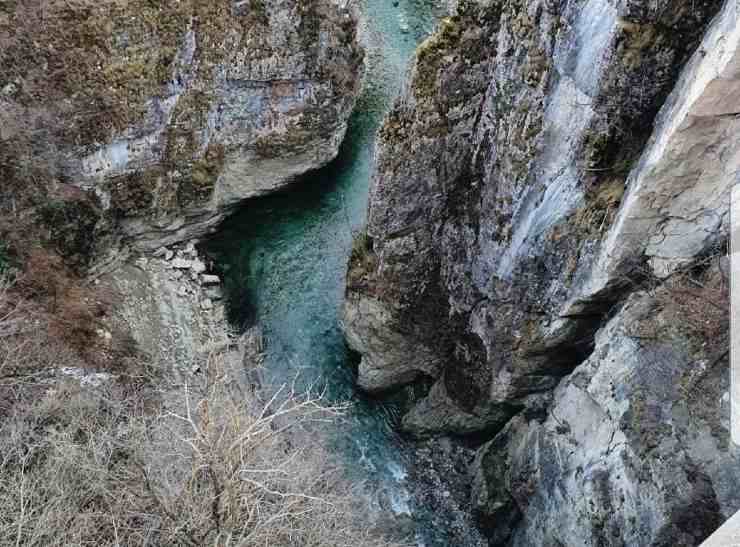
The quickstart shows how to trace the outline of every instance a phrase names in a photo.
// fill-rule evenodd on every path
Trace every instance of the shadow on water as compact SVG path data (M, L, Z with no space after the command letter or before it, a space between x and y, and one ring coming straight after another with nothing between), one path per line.
M267 339L269 354L290 359L290 370L301 357L299 368L310 367L321 376L343 370L348 357L337 321L343 291L344 271L353 236L362 226L369 173L373 131L368 131L368 122L375 121L364 112L357 112L351 119L348 134L336 159L325 167L307 174L281 191L249 201L242 209L224 222L218 233L203 246L223 270L229 321L241 330L259 322ZM284 370L275 374L277 382L284 380ZM317 349L317 353L307 353L308 348ZM327 348L337 357L329 357Z
M355 378L359 357L346 347L338 322L344 283L344 272L354 236L364 223L367 188L369 182L374 132L379 125L379 113L370 111L356 111L350 120L347 135L340 148L337 158L321 169L308 173L281 191L249 201L242 209L223 223L218 233L205 244L204 249L222 269L227 299L228 319L240 332L258 323L265 334L270 368L266 371L271 384L280 385L302 370L306 383L321 389L326 388L329 396L336 401L353 400L363 414L385 416L388 426L395 428L398 412L393 403L379 401L355 389ZM307 348L314 348L316 352L308 354Z
M393 403L376 401L357 392L354 379L357 358L347 348L339 323L347 262L354 234L362 228L365 220L375 134L386 111L399 90L407 62L420 38L429 31L434 18L431 3L423 0L366 0L368 48L368 73L364 92L349 123L347 135L335 160L323 168L307 174L281 192L248 201L202 247L221 268L226 290L230 322L241 330L255 323L262 329L266 349L263 383L273 387L288 383L325 390L330 401L354 401L349 417L337 430L335 449L346 455L348 474L376 486L385 500L380 503L400 514L414 514L405 479L407 463L401 440L395 432L400 409Z

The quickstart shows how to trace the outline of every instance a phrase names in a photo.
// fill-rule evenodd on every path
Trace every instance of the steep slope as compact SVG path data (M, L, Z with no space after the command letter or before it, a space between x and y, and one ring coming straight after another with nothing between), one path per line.
M707 302L723 302L707 291L683 302L693 304L684 309L674 304L677 292L673 286L633 294L615 317L597 335L595 352L555 389L554 402L543 416L518 415L489 443L480 449L475 467L475 498L480 524L489 532L493 545L540 546L575 545L696 546L740 508L740 451L728 445L729 383L726 361L727 338L717 344L707 343L717 326L698 332L684 329ZM721 322L720 312L713 319Z
M726 352L726 287L717 261L726 237L729 190L738 172L737 9L735 2L684 2L606 1L519 2L514 1L460 2L456 11L419 50L406 94L398 100L381 133L367 229L350 262L344 324L349 344L362 355L358 384L370 391L385 391L413 381L432 382L431 389L404 418L404 427L417 434L452 433L494 439L482 448L475 469L480 522L496 545L693 545L740 506L731 489L739 473L718 470L736 467L736 454L726 443L723 362Z
M632 212L623 208L617 221L628 175L648 139L656 113L676 81L681 65L696 45L702 29L718 7L716 3L671 3L656 13L636 1L619 4L592 1L564 3L558 8L535 2L464 3L419 50L407 94L400 99L382 129L363 259L351 263L346 313L347 336L363 355L359 383L368 390L385 390L421 374L443 377L432 392L440 404L443 397L473 430L500 422L512 412L504 406L523 406L532 394L550 389L586 355L603 311L619 296L610 294L599 272L618 270L612 262L591 272L592 260L615 261L612 223L618 231ZM640 248L617 262L642 261ZM400 338L395 344L384 344L384 336ZM702 247L712 238L706 236L695 246ZM450 415L435 427L444 430ZM625 272L608 274L613 281Z
M148 249L201 234L241 200L281 188L305 172L323 165L335 157L359 88L362 53L356 39L356 20L347 10L327 0L288 2L280 0L151 2L147 0L35 0L31 2L3 2L0 6L0 129L3 205L15 199L13 212L31 210L49 225L54 239L68 255L80 254L80 262L104 249L120 234L139 248Z

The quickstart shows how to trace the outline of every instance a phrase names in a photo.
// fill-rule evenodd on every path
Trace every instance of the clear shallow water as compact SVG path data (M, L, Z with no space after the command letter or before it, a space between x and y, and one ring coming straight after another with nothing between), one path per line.
M413 514L423 528L426 519L414 508L406 481L407 469L402 442L393 431L396 408L365 398L355 391L351 362L339 325L339 313L344 291L344 277L353 237L365 222L375 132L404 78L407 63L420 39L431 30L435 20L430 0L399 0L395 7L393 0L365 0L368 71L364 93L351 119L347 135L337 160L283 192L248 202L242 210L225 222L218 234L205 245L223 267L233 320L238 326L257 322L264 332L266 352L264 380L268 385L280 385L298 377L298 386L326 387L330 399L355 402L347 423L342 425L336 437L337 448L346 454L350 474L378 488L378 504L401 514ZM427 543L438 534L428 531L418 533Z

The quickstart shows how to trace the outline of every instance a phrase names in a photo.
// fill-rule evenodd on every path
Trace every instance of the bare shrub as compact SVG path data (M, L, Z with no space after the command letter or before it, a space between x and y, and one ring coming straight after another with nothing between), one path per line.
M121 297L102 285L90 285L65 265L59 255L37 246L27 251L22 270L18 271L12 291L7 291L4 299L0 295L0 310L10 302L23 302L25 310L22 317L25 344L38 345L43 338L43 345L57 346L54 351L70 351L78 354L79 365L88 368L103 369L137 380L142 378L146 362L137 358L138 351L130 335L125 332L115 332L110 337L106 335L106 319ZM21 320L17 313L16 322ZM31 336L29 330L36 333Z
M0 419L0 545L48 546L88 545L349 546L397 546L370 529L362 499L323 447L327 442L318 425L338 419L344 408L324 405L320 395L299 395L287 387L272 398L259 404L229 368L226 352L216 348L203 357L200 373L188 384L168 387L161 383L135 392L113 381L95 387L59 375L27 380L35 388L34 397L20 397ZM51 360L36 362L37 369L53 370Z
M32 399L45 390L42 380L47 377L49 369L80 366L79 355L59 341L50 336L49 323L42 314L37 314L31 305L16 292L8 279L0 277L0 419L6 416L13 406L20 401Z

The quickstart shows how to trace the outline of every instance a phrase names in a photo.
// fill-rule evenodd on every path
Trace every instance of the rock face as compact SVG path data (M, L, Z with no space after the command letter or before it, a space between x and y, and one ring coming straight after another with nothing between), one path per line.
M475 496L482 525L490 530L494 545L666 545L696 546L740 507L740 451L730 449L728 430L729 385L726 362L690 345L690 338L678 330L674 316L656 307L656 295L636 292L596 337L596 351L555 389L554 401L544 418L516 417L489 443L480 450L476 465ZM647 324L661 330L655 342L644 344Z
M35 0L30 2L5 2L0 5L0 151L7 191L14 180L26 185L33 178L37 186L31 205L38 211L70 209L78 217L80 208L114 228L141 249L150 249L202 233L241 200L281 188L305 172L319 167L335 157L358 91L363 54L356 40L356 21L349 11L326 0L236 0L151 2L145 0L63 1ZM10 190L15 198L22 192Z
M473 434L486 440L474 469L479 519L494 545L694 545L740 506L730 490L740 476L736 451L728 446L725 397L726 298L715 259L727 237L729 190L736 181L740 148L738 74L740 19L736 2L566 0L560 1L460 1L455 11L419 49L406 91L387 118L380 134L367 231L350 260L344 324L350 346L362 354L358 384L370 391L381 391L419 380L434 385L403 419L405 428L417 434Z

